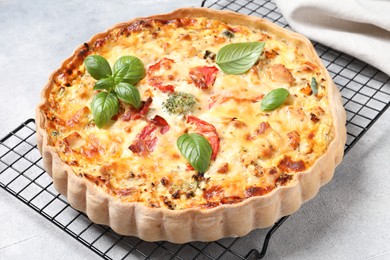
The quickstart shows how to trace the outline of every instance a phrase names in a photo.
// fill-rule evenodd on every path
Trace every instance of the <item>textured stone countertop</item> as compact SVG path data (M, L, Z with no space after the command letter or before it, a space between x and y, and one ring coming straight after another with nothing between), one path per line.
M390 139L388 134L390 130L390 111L386 111L381 117L357 144L352 148L336 171L334 179L320 191L319 195L304 205L297 213L293 214L273 236L266 259L390 259ZM116 23L136 17L171 11L176 8L187 6L200 6L201 1L159 0L76 1L14 0L0 0L0 138L28 118L34 117L34 111L39 99L40 92L51 72L60 66L61 61L68 57L79 44ZM96 259L97 255L5 191L0 188L0 259ZM237 251L244 242L246 247L260 248L263 235L260 231L254 231L236 245ZM137 258L129 254L128 259Z

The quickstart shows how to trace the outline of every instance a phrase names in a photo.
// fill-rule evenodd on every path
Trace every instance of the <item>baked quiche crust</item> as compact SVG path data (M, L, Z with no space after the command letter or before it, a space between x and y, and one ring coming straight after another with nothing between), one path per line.
M136 19L116 25L105 32L95 35L86 43L78 48L71 57L64 61L60 69L52 74L48 83L42 92L42 100L36 111L37 139L39 149L42 155L44 167L52 178L55 188L62 194L66 196L71 206L86 213L93 222L108 225L119 234L136 236L147 241L165 240L177 243L192 241L212 241L225 237L242 236L254 229L271 226L280 218L296 211L302 203L314 197L321 186L330 181L333 176L335 168L342 160L346 135L345 123L346 117L342 104L341 97L331 78L321 62L309 40L302 36L279 27L263 19L227 11L220 11L203 8L183 8L171 13ZM89 46L105 45L104 40L114 31L124 28L141 28L145 21L157 20L168 21L182 18L207 19L224 23L230 26L243 26L253 30L268 32L276 37L293 42L296 48L302 49L306 57L310 57L309 70L314 66L323 79L327 107L330 141L325 144L323 153L311 162L297 161L288 156L279 158L278 179L270 189L265 185L260 192L256 187L243 190L246 196L240 197L229 196L223 199L234 199L225 203L213 200L213 197L218 197L222 188L216 184L203 187L199 196L192 194L191 198L199 199L203 203L185 204L187 195L181 194L184 202L175 208L171 207L166 203L161 206L154 207L147 203L129 199L116 189L113 193L95 176L80 173L76 165L64 159L64 153L60 151L48 132L51 123L47 113L52 98L51 93L64 72L69 71L69 76L77 72L73 64L80 64L88 54ZM276 66L270 73L269 77L282 78L280 84L290 84L290 77L283 72L287 69ZM292 150L297 148L297 132L291 131L288 136ZM222 175L233 162L229 161L218 166L214 171ZM260 135L270 127L265 123L256 130ZM248 165L254 163L251 158L241 158L242 161L248 160ZM255 142L249 135L247 138L251 143ZM256 104L260 112L260 102ZM318 120L315 114L311 119ZM126 195L132 192L125 190ZM287 175L282 172L293 173ZM301 92L306 92L303 87Z

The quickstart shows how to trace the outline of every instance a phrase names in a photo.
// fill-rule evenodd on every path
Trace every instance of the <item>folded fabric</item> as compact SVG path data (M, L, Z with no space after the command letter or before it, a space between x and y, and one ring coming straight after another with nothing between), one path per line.
M390 75L390 0L325 0L276 0L277 5L285 18L293 29L311 39L360 59L381 70L388 75Z

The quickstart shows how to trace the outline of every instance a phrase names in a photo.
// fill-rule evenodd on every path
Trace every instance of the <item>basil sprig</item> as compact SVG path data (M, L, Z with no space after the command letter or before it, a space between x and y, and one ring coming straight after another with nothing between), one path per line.
M115 63L112 71L108 62L104 57L97 55L90 55L85 59L84 63L87 70L92 77L97 80L94 86L94 90L99 90L103 91L95 95L92 101L91 108L95 123L98 128L102 128L112 117L118 113L119 109L119 99L131 105L137 109L139 109L141 103L141 99L139 91L133 84L135 84L145 76L145 70L142 61L136 57L132 56L121 56Z
M177 141L177 146L181 153L187 160L196 171L202 173L206 172L209 167L211 160L212 148L208 140L203 136L199 134L194 133L190 134L187 133L180 136Z
M241 43L234 43L226 45L219 50L217 54L216 61L217 65L221 68L221 70L227 74L232 74L236 75L245 73L256 63L264 48L265 42L245 42Z
M316 95L318 92L317 82L315 78L313 76L311 79L311 83L310 85L313 95Z
M289 92L287 89L283 88L278 88L269 92L262 100L261 105L261 109L264 111L270 111L274 110L284 103L284 102L287 98L289 94Z

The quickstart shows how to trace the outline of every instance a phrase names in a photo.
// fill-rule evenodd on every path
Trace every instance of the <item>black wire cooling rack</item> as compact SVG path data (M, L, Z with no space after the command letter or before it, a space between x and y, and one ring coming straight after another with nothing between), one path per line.
M37 149L35 137L35 124L33 119L29 119L0 140L0 187L1 187L97 254L106 259L152 258L165 259L261 259L265 254L272 235L285 221L288 217L281 218L271 229L256 230L256 237L264 237L262 241L258 241L259 247L255 249L250 248L253 243L246 243L254 237L228 238L209 243L195 242L179 245L164 241L158 242L146 242L137 238L118 235L108 227L92 223L83 213L77 211L70 207L65 198L54 189L51 179L42 168L42 159ZM356 143L389 106L390 102L390 77L361 61L320 44L314 43L315 49L330 73L342 94L344 106L347 112L347 124L348 136L345 148L346 153ZM203 1L202 6L217 9L225 9L247 14L263 17L283 27L290 28L273 2L265 0L252 0L220 1Z

